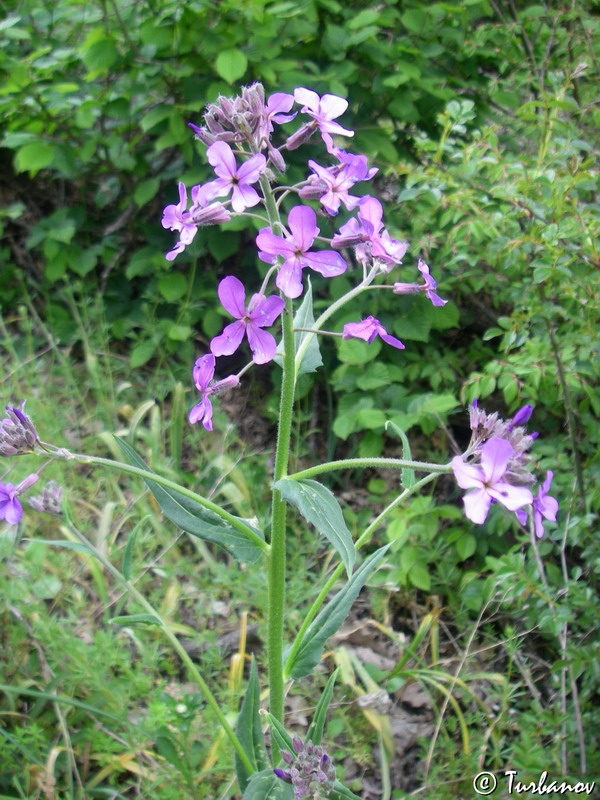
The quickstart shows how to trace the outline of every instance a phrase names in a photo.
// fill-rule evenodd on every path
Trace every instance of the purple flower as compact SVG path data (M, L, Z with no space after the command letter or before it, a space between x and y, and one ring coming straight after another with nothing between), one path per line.
M173 231L179 231L180 235L179 240L173 249L166 254L166 259L171 261L193 241L197 231L197 227L190 214L187 210L187 191L184 183L179 182L179 196L180 200L178 204L171 204L166 206L163 211L162 226Z
M514 451L511 443L495 435L487 441L481 449L481 467L465 463L461 456L456 456L451 462L453 471L458 484L462 489L472 489L463 498L466 516L474 523L481 524L485 521L492 500L500 502L511 511L515 511L521 507L532 503L533 498L529 489L512 485L502 481L509 461Z
M270 95L267 102L264 113L268 134L274 131L272 123L284 124L294 119L297 113L290 114L286 113L290 111L294 103L294 96L290 94L278 92Z
M218 178L198 188L197 198L201 205L219 196L226 196L232 193L232 208L237 212L242 212L246 208L254 206L259 203L260 197L251 184L256 183L266 167L265 155L259 154L254 155L238 168L234 154L230 146L226 142L217 141L206 150L209 163L213 166Z
M25 454L33 451L40 440L34 424L25 411L26 400L23 400L21 408L7 405L5 408L8 416L0 421L0 456L8 456Z
M234 354L246 334L253 356L253 361L259 365L272 360L276 350L276 342L273 336L262 328L272 325L284 308L286 302L277 295L266 296L259 293L254 294L246 308L245 304L246 294L244 286L239 279L233 276L228 276L219 283L218 294L223 306L237 321L226 326L223 332L211 341L211 352L217 356Z
M256 241L260 250L259 257L268 263L275 264L277 256L283 257L284 261L277 274L276 284L287 297L296 299L302 292L302 267L309 267L327 277L340 276L348 267L340 254L332 250L313 252L310 248L319 232L316 222L316 215L313 209L307 206L296 206L289 213L288 224L291 234L284 237L274 234L269 226L259 232Z
M212 404L209 396L239 385L239 379L232 375L220 381L213 381L215 366L215 356L210 353L196 360L193 372L193 377L196 387L203 394L200 402L192 408L188 417L191 424L201 421L206 430L212 431Z
M39 479L38 475L34 473L28 476L15 487L11 482L0 483L0 520L4 520L9 524L17 524L21 519L23 515L23 509L18 497L22 493Z
M387 343L399 349L405 349L405 345L400 340L389 334L382 324L374 316L370 316L360 322L356 323L348 323L344 325L343 334L343 339L354 338L358 338L370 343L378 336Z
M303 105L301 111L312 117L317 124L329 152L333 152L333 141L330 134L337 134L347 136L353 136L354 132L344 128L333 120L345 112L348 106L347 100L331 94L326 94L321 97L315 92L304 87L295 88L294 95L296 102Z
M436 281L430 274L429 266L421 259L418 260L418 268L424 279L424 284L406 283L396 282L393 289L394 293L403 294L417 293L424 291L427 298L431 301L434 306L442 306L449 302L439 297L435 291L437 287Z
M370 257L381 259L381 267L386 273L392 269L393 264L400 264L408 246L408 242L400 242L392 238L383 227L382 217L383 211L381 204L377 199L371 196L366 196L361 202L358 213L358 219L353 218L340 228L339 234L335 234L332 241L332 246L338 248L350 246L356 246L356 256L361 261L368 261Z
M349 194L349 189L356 183L370 178L377 172L377 168L369 169L366 156L362 155L355 156L337 148L334 149L341 164L326 168L311 160L307 162L315 174L309 178L309 184L298 193L304 198L319 197L321 203L328 212L333 215L337 214L342 202L348 210L352 210L361 203L362 198Z
M548 494L553 477L553 472L549 469L546 474L546 479L538 491L537 495L533 500L534 527L537 538L541 538L544 534L543 519L555 522L558 509L558 501L553 497ZM527 520L527 514L525 510L521 509L515 512L520 522L524 525Z

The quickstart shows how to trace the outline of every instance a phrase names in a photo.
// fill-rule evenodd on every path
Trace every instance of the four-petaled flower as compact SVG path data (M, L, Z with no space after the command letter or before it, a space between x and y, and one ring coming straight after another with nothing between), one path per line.
M309 178L309 184L299 192L300 196L309 198L318 195L321 204L330 214L334 215L338 213L341 202L350 211L362 202L363 198L349 194L350 188L356 183L372 178L379 169L375 168L369 169L366 156L362 155L355 156L335 147L335 154L340 162L338 165L326 168L311 160L307 162L315 174Z
M321 97L315 92L303 87L295 88L294 97L297 103L302 104L301 112L309 115L315 120L329 152L333 152L333 141L330 134L337 134L347 136L354 136L354 132L344 128L333 120L342 115L348 107L348 101L338 96L326 94Z
M302 267L309 267L327 277L337 276L345 272L347 265L341 255L333 250L314 252L310 248L319 232L316 222L316 215L313 209L307 206L296 206L289 212L288 225L291 233L284 237L274 234L269 226L259 232L256 241L260 250L259 257L267 263L274 264L279 255L285 259L277 274L276 284L287 297L296 299L302 292Z
M381 204L376 198L367 195L362 199L358 213L358 219L353 218L340 228L340 232L333 237L332 246L338 248L355 246L357 258L363 262L368 261L370 257L379 259L380 266L384 272L388 272L392 269L394 264L400 264L408 246L408 242L401 242L392 238L384 228L382 220L383 210Z
M213 381L216 361L214 355L208 354L196 360L193 372L193 377L196 387L202 394L201 402L193 407L189 414L189 420L191 424L201 421L206 430L212 431L212 418L213 410L210 395L235 387L240 383L237 376L232 375L220 381Z
M197 226L193 220L191 215L187 210L187 192L184 182L179 182L178 186L180 199L178 204L171 204L166 206L163 211L163 216L161 221L164 228L174 231L179 231L180 236L179 240L173 249L166 254L166 259L171 261L189 245L193 240L197 231Z
M558 509L558 501L553 497L548 494L553 477L553 471L548 470L546 474L546 478L533 501L534 528L537 537L541 538L544 534L543 519L555 522ZM524 525L527 519L527 513L523 508L515 512L520 522Z
M260 197L251 184L256 183L266 167L266 160L263 154L255 154L238 168L235 156L230 146L225 141L217 141L207 149L207 156L209 163L213 166L218 177L214 180L200 187L197 196L198 202L202 205L216 197L226 196L232 193L231 203L234 211L240 212L259 203Z
M405 349L405 345L397 338L389 334L383 325L372 315L357 323L345 323L342 336L344 339L353 338L358 338L370 343L378 336L387 343L399 349Z
M431 275L428 265L421 259L418 260L418 269L421 273L424 279L424 284L395 282L393 286L394 293L399 294L408 294L424 292L427 298L431 301L434 306L444 306L448 301L441 298L435 291L437 284L435 280Z
M274 358L276 348L276 342L273 336L262 328L272 325L285 307L285 301L277 295L266 296L259 293L254 294L246 308L245 304L246 294L244 286L236 276L228 276L219 283L218 294L223 306L237 321L226 326L220 335L212 339L210 346L212 353L217 356L230 355L236 351L246 334L253 356L253 361L258 364L266 363Z
M501 437L493 436L481 447L481 467L465 463L461 456L454 457L451 463L454 474L460 488L473 490L463 496L466 516L474 523L482 524L486 519L492 500L498 501L510 510L514 511L533 502L533 498L529 489L509 484L502 480L514 450L511 444Z

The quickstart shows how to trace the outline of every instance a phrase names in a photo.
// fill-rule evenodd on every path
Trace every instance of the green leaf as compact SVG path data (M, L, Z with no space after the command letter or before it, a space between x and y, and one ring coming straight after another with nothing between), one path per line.
M297 508L304 518L317 529L320 534L326 537L339 553L349 575L351 574L356 558L356 553L351 534L345 523L340 506L332 492L325 486L314 480L305 480L283 479L276 482L274 486L281 494L283 498Z
M467 559L475 553L477 541L473 535L469 534L463 534L455 543L455 544L460 560L463 561Z
M408 576L412 584L416 587L425 591L429 591L431 587L431 579L427 567L421 562L413 564L408 572Z
M311 338L303 358L298 366L297 373L298 376L304 373L314 372L323 364L317 335L311 335L305 332L300 331L295 334L295 350L298 352L299 347L306 338L311 336ZM311 288L310 278L307 278L307 289L305 292L303 300L294 317L294 327L312 328L314 324L312 286Z
M403 459L412 461L412 454L409 441L404 431L392 421L386 421L385 428L386 432L390 427L399 436L402 442L403 449L402 454ZM405 489L411 488L415 482L415 473L413 469L403 468L401 471L401 478L402 484Z
M49 166L53 161L55 153L55 149L54 145L41 141L37 141L26 144L19 148L15 156L15 171L20 172L28 171L33 176L42 169Z
M325 641L337 631L349 612L351 606L370 575L377 566L391 545L391 543L380 548L368 557L354 573L342 589L326 605L309 626L304 635L293 662L289 668L289 675L297 679L308 675L320 660Z
M258 677L254 656L252 656L248 686L241 706L236 725L236 734L245 752L256 770L264 769L267 765L267 760L261 723L259 715L260 701L260 693ZM239 786L242 791L246 789L251 775L248 771L236 752L235 757L235 770Z
M25 538L23 541L42 544L49 546L58 547L84 553L91 556L96 557L94 553L85 544L78 542L74 542L67 540L55 540L45 539Z
M155 354L157 347L157 343L151 340L142 342L134 347L130 355L130 366L134 369L146 363Z
M174 766L181 771L185 771L185 764L180 755L172 734L166 726L161 726L156 733L155 741L155 745L158 752L166 761Z
M332 674L328 680L319 700L312 720L306 735L306 739L311 741L315 744L320 744L322 737L327 711L332 697L333 689L337 675L339 671L339 666Z
M114 617L108 621L112 624L116 624L125 626L134 625L149 625L162 626L161 620L151 614L133 614Z
M174 302L182 298L187 291L188 283L184 275L178 272L171 272L162 276L158 283L158 289L163 298L169 302Z
M250 778L243 795L242 800L293 800L294 796L293 787L279 778L275 774L272 769L266 769L259 772L254 773Z
M128 538L123 556L122 567L122 573L126 580L130 580L132 572L131 567L135 542L139 531L143 523L148 519L150 515L146 515L135 525Z
M158 178L152 178L139 183L137 186L134 193L134 202L140 207L144 205L152 199L156 194L160 186L160 182Z
M381 349L381 341L377 339L370 343L357 339L345 339L339 340L338 355L340 361L350 364L360 365L373 362Z
M328 796L328 800L361 800L361 798L355 794L350 790L338 781L336 780L333 787Z
M248 64L247 59L243 52L236 48L222 51L217 58L215 64L216 71L227 83L231 84L238 80L245 74Z
M253 563L261 556L262 550L253 540L221 518L217 514L173 489L168 489L149 479L145 479L146 484L155 497L164 515L178 527L193 535L221 546L239 561ZM114 437L130 463L139 468L150 472L142 459L138 456L130 445L118 437ZM243 520L244 524L263 540L263 533Z

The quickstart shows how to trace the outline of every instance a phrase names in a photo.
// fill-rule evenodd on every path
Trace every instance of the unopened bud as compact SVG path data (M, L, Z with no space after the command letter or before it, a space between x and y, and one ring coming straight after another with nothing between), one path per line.
M272 147L269 142L267 149L269 158L275 167L280 173L284 173L287 167L286 163L281 153L278 149Z
M59 484L54 481L49 481L44 488L41 495L35 496L29 499L30 506L39 511L47 513L59 515L62 511L62 505L63 491Z
M205 225L219 224L230 221L231 215L229 211L219 202L215 202L193 213L192 219L194 223L200 226Z
M313 121L312 122L306 123L297 131L288 138L285 144L286 149L290 150L290 151L298 148L307 141L309 140L317 128L317 124Z

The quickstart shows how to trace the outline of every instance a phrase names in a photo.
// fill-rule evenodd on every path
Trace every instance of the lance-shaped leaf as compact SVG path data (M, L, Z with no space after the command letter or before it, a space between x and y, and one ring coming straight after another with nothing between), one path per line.
M221 546L239 561L252 563L258 559L263 551L257 542L209 509L175 490L165 487L149 478L143 478L157 501L164 516L180 528L193 535ZM144 462L127 442L115 437L124 454L133 466L151 472ZM235 517L247 527L256 535L256 539L264 540L264 534L246 521Z
M333 493L325 486L314 480L305 480L283 479L276 482L273 486L281 493L282 497L297 508L304 518L316 528L319 533L326 537L339 553L349 575L350 575L356 559L356 553L351 534L344 521L341 509Z
M306 735L306 739L311 741L315 744L320 744L322 737L327 711L332 697L333 689L339 669L338 667L331 675L322 693Z
M318 336L311 334L306 331L296 331L294 336L295 352L298 353L299 348L306 338L311 337L301 361L296 365L296 376L306 373L315 372L323 363L319 347ZM307 287L302 302L295 313L293 322L294 328L312 328L315 321L313 311L312 289L309 277L307 275ZM276 356L274 360L278 365L282 367L282 356ZM277 352L282 352L283 346L282 340L278 345Z
M259 714L260 702L260 694L257 669L253 655L247 689L241 706L236 725L236 734L244 750L256 771L263 769L268 765ZM251 774L235 752L235 765L236 775L240 789L244 791L248 784Z
M276 776L272 769L267 769L252 775L244 792L242 800L294 800L294 791L291 785Z
M352 604L370 575L375 569L391 545L391 543L380 548L368 557L354 573L343 588L333 597L312 622L307 629L292 662L287 665L288 674L295 679L308 675L320 660L325 641L338 630L348 613Z
M388 420L385 425L386 432L390 428L401 438L403 450L402 455L403 459L411 461L412 459L412 455L409 441L404 431L392 421ZM403 468L401 471L401 478L402 486L406 489L411 488L415 482L415 473L413 469L407 468Z

